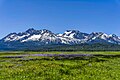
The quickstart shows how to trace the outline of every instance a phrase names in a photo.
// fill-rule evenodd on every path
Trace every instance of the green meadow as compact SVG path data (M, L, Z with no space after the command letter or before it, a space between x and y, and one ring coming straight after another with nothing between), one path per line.
M120 52L98 52L88 52L84 51L72 52L50 52L27 52L19 51L17 52L0 52L0 80L120 80ZM67 58L51 57L35 56L31 56L31 54L91 54L94 56L87 56L71 58ZM26 56L20 56L22 55L28 55ZM20 57L15 57L18 56Z

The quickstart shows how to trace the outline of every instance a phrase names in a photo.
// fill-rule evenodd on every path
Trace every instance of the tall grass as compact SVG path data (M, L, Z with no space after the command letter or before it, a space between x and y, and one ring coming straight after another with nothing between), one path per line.
M72 58L62 59L56 59L56 57L47 57L31 56L27 56L20 58L5 58L5 56L13 55L19 55L19 53L14 54L16 53L11 54L7 53L0 53L0 80L119 80L120 78L120 58L117 56L112 56L108 57L102 56L86 57L80 58L76 58L70 59ZM87 53L94 54L114 54L116 55L120 54L120 52L85 52L87 55ZM42 54L49 53L50 52L27 52L30 54L39 53L44 53ZM77 53L84 53L82 52L63 52L64 54ZM54 52L57 54L63 53L61 52ZM23 52L22 52L22 54L27 54Z

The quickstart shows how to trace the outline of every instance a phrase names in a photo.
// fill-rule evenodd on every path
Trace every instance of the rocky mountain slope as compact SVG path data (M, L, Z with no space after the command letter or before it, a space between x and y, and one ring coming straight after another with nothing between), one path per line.
M120 44L120 37L116 36L118 35L113 34L109 35L101 32L93 32L90 34L81 32L77 30L67 30L62 34L56 34L50 31L45 29L41 30L36 30L32 28L28 29L27 31L18 33L11 33L7 35L7 36L2 39L1 40L1 41L6 42L18 42L22 43L29 42L38 42L44 44L70 44L70 45L74 44L89 43L96 43L96 42L98 43L105 42L109 43Z
M42 30L36 30L32 28L29 29L24 32L15 33L11 33L6 36L0 40L0 49L16 49L17 51L18 47L20 49L25 49L30 48L28 49L32 48L32 49L36 47L40 47L48 45L73 45L90 44L94 44L98 43L103 44L112 44L119 45L120 43L120 37L116 36L118 35L113 34L109 35L102 32L95 32L89 33L91 34L81 32L77 30L67 30L62 34L58 34L54 33L49 30L44 29Z

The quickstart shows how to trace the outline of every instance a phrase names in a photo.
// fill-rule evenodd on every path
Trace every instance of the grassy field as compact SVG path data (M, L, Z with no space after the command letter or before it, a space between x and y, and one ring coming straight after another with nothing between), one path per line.
M19 51L17 52L0 52L0 80L120 80L120 52L82 52L25 52ZM84 54L91 54L95 55L96 54L101 54L97 56L89 56L81 57L69 58L57 59L60 57L49 57L33 56L15 57L8 57L11 56L15 56L27 54Z

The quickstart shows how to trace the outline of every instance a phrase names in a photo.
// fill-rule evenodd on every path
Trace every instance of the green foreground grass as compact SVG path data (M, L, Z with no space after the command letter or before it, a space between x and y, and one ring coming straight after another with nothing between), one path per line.
M52 58L46 57L27 56L22 58L6 58L5 56L17 55L26 54L39 54L37 53L44 54L79 54L83 53L88 54L107 54L112 55L110 54L116 55L120 55L120 52L1 52L0 55L0 80L120 80L120 60L119 56L113 57L106 57L102 56L88 57L79 58L71 59L64 59L60 60L56 59L53 57Z

